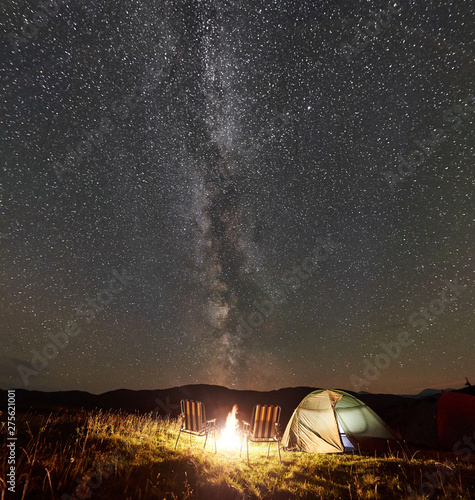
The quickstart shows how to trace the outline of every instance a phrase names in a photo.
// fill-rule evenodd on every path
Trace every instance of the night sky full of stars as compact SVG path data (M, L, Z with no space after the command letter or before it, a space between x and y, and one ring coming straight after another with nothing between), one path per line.
M0 387L49 391L80 390L99 393L120 388L157 389L189 384L217 384L236 389L266 390L304 386L414 395L425 388L458 388L475 379L474 232L475 5L468 1L286 0L58 0L47 2L5 0L0 7L1 144L2 170L0 197L1 354Z

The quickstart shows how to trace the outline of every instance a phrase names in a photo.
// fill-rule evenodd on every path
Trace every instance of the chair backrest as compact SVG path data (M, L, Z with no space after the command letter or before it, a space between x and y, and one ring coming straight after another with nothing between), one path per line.
M205 409L203 403L197 401L185 400L181 400L181 411L184 416L184 429L186 430L198 432L203 429L203 425L206 419Z
M281 409L279 406L267 405L258 405L254 407L251 422L251 431L254 438L261 439L273 438L276 434L276 425L279 421Z

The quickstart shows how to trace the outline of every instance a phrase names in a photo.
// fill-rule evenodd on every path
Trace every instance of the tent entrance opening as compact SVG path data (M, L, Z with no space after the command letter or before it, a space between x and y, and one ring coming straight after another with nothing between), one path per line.
M351 451L355 451L355 448L346 435L345 431L342 426L337 415L337 422L341 440L344 447L344 452Z

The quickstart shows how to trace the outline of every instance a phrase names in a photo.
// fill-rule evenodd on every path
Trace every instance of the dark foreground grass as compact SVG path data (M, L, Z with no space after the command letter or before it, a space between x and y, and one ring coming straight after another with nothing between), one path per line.
M178 428L177 421L119 413L78 412L44 415L29 413L18 418L17 465L17 481L15 494L6 491L7 450L3 446L0 457L2 467L1 498L38 499L186 499L221 500L315 498L329 499L449 498L467 499L475 498L475 472L472 464L450 457L450 462L435 453L433 458L399 452L383 457L362 456L357 454L323 455L283 451L282 464L278 463L276 446L272 445L270 459L266 457L267 445L250 444L251 465L237 452L214 451L211 442L203 452L203 438L194 438L194 446L189 448L189 437L185 434L180 440L178 450L174 451Z

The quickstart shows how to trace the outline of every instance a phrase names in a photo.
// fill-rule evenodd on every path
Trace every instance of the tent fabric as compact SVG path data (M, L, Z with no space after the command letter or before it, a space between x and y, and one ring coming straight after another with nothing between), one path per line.
M464 438L473 438L475 431L475 396L462 393L450 392L443 392L439 399L437 413L437 421L440 445L442 448L451 449L455 446L457 442L463 442Z
M282 442L285 447L294 447L301 451L321 453L340 453L344 451L344 447L338 426L339 422L350 442L355 448L370 452L387 450L387 440L397 440L394 435L376 413L355 397L343 391L335 390L319 390L311 393L302 401L294 412L285 430Z

